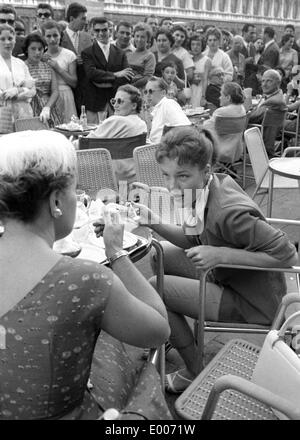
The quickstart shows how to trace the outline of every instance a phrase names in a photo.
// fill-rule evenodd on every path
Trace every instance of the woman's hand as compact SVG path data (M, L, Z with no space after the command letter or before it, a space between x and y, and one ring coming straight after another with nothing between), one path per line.
M41 112L39 117L42 122L47 123L47 122L50 118L50 107L44 107Z
M17 97L18 93L18 88L16 87L11 87L13 88L6 89L3 93L2 98L5 100L9 99L13 99L13 98Z
M51 58L48 58L47 62L52 69L58 72L60 68L57 62Z
M186 256L190 259L197 269L205 270L214 266L218 264L224 263L224 248L204 245L194 247L185 250Z

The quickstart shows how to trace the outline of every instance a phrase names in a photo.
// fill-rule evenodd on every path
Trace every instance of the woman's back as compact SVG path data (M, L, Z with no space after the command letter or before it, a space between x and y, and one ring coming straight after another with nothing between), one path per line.
M112 273L105 268L89 261L62 257L56 264L30 292L9 311L0 318L2 350L0 350L0 357L2 365L7 367L0 370L1 404L0 419L18 419L33 419L54 417L59 418L80 404L83 398L90 370L91 361L95 343L100 331L100 321L105 308L112 283Z

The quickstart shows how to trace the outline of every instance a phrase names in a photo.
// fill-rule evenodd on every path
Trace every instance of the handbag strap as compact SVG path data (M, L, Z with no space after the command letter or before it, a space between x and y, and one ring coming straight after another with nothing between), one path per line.
M289 325L293 320L295 318L300 316L300 310L294 313L290 316L289 316L280 329L278 333L278 337L281 338L284 336L285 332L287 329Z

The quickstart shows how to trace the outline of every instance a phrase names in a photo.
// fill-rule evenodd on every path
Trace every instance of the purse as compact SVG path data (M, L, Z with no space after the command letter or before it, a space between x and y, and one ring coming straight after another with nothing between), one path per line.
M300 317L300 310L290 316L284 323L279 330L272 330L268 332L261 350L259 356L258 360L252 375L252 382L257 384L290 402L296 408L300 408L300 358L294 350L288 345L284 339L285 332L295 318ZM299 353L300 347L299 333L293 339L292 344ZM285 415L278 411L273 409L273 411L279 419L288 419ZM300 324L299 321L294 324ZM300 326L294 325L295 328Z
M8 105L6 101L4 101L4 105L0 106L0 134L5 134L13 132L14 125L13 120L13 114L11 105Z

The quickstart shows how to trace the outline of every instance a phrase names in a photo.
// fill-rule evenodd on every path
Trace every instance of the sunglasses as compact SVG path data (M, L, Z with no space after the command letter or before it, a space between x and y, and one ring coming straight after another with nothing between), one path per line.
M11 19L5 19L1 18L0 21L1 24L5 24L6 23L11 26L14 26L15 20Z
M124 104L127 101L125 101L120 98L112 98L110 101L111 105L114 106L117 104L120 105Z
M145 94L143 95L148 95L146 94L152 95L154 92L159 91L161 90L157 89L155 90L149 89L147 90L146 88L143 93Z
M40 18L45 17L43 18L48 18L52 15L48 12L44 13L39 13L36 15Z

